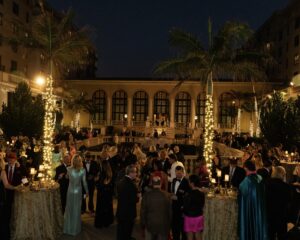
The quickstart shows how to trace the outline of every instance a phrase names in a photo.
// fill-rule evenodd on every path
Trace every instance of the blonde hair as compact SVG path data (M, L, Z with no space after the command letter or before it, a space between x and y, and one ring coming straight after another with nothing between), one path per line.
M156 152L156 146L155 145L151 145L149 148L149 152Z
M74 168L78 170L81 170L79 169L83 168L82 157L80 155L76 154L75 154L72 159L72 163L73 167Z
M278 178L284 181L286 176L286 170L281 166L277 166L273 168L272 175L271 177L274 178Z

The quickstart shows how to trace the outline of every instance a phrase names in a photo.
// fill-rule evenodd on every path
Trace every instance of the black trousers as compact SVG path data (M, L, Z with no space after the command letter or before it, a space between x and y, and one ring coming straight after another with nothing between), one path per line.
M182 211L178 209L174 209L173 207L172 223L172 227L171 225L172 230L173 240L186 240L186 236L183 229L183 220Z
M117 229L117 240L131 240L131 237L133 229L134 224L134 220L118 220Z

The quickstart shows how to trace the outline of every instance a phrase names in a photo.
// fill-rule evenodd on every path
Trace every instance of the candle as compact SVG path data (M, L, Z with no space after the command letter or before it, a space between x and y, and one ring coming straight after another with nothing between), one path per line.
M285 151L285 155L288 155L288 151Z
M35 173L35 169L34 168L30 168L30 175L34 175Z
M216 179L214 178L212 178L211 181L211 183L215 184L216 183Z
M225 183L226 182L229 182L229 175L227 173L224 178Z
M45 165L40 165L39 168L40 171L43 171L45 167L43 166Z
M291 154L292 158L294 155L293 151Z
M40 178L44 177L43 176L42 172L41 174L40 172L37 177Z
M217 177L221 177L221 171L219 170L217 170Z

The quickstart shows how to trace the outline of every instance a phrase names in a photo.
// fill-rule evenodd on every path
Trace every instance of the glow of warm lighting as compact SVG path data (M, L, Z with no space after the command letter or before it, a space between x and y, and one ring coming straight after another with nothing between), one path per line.
M124 114L124 118L127 119L128 115L126 114Z
M272 97L269 93L267 96L268 99L272 99Z
M44 86L46 81L45 79L46 78L41 75L38 75L35 79L35 83L40 86Z
M292 82L290 82L290 86L292 86L293 88L294 84L293 82Z
M198 116L195 116L194 119L197 120L198 120Z
M213 104L212 95L208 94L207 96L206 94L205 111L205 120L204 125L205 123L204 140L204 148L203 155L206 161L206 165L209 173L209 177L211 178L211 174L212 162L214 155L213 147L214 129L214 125L213 108Z
M232 101L233 106L235 103L235 101Z

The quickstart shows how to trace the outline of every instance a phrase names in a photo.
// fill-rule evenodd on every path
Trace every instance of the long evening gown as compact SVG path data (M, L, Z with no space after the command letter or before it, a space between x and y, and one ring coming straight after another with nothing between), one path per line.
M75 236L81 232L81 214L82 194L82 185L84 186L86 193L88 193L88 189L86 179L86 173L84 168L80 169L79 171L73 168L74 167L70 167L66 170L68 171L69 181L69 185L67 195L67 200L65 213L64 218L64 228L63 233Z
M95 223L95 227L99 228L103 227L107 227L112 224L114 220L113 211L113 197L114 189L112 181L106 184L104 183L104 179L102 179L98 182L97 187L97 201L96 210Z

